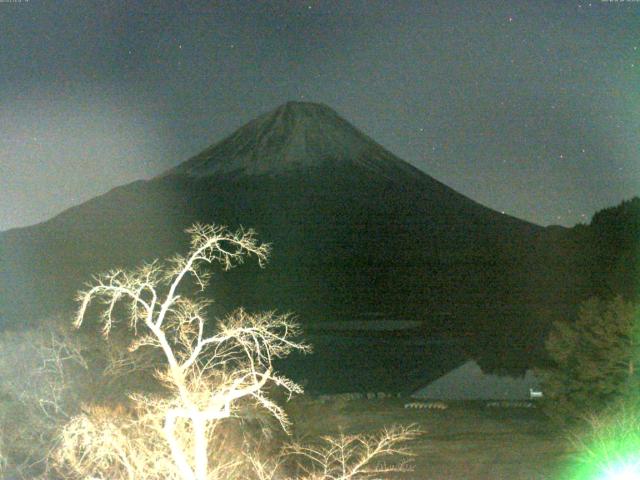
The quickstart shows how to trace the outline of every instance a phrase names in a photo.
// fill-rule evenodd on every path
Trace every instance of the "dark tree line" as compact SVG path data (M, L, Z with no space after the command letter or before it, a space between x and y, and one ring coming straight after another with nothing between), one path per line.
M623 401L635 401L639 391L640 329L639 289L640 271L640 198L635 197L614 207L597 212L589 225L577 225L569 233L574 248L572 262L575 267L574 275L583 277L577 312L568 314L551 316L551 328L545 343L547 356L545 366L539 370L545 386L547 412L560 421L571 421L589 414L596 414Z

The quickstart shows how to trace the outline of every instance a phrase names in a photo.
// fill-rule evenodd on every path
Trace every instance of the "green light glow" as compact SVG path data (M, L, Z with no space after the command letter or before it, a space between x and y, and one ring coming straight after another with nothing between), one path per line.
M591 419L587 430L572 438L577 451L574 460L567 471L559 478L566 480L640 480L640 405L636 402L627 400L609 411Z
M640 480L640 456L637 452L633 457L629 457L625 459L595 458L591 463L572 468L572 472L564 477L569 480Z
M636 459L635 461L627 462L620 464L606 470L602 475L598 477L598 480L636 480L640 479L640 460Z

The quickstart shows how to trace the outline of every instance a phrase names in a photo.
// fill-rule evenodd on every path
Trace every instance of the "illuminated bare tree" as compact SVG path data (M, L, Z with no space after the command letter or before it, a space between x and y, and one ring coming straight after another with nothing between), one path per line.
M191 236L191 248L188 256L174 256L165 267L155 261L132 272L115 270L95 278L94 284L79 294L80 307L74 324L79 327L87 315L92 300L99 300L103 305L101 315L103 335L108 336L117 319L120 305L127 307L126 319L135 336L129 350L134 351L142 347L160 348L167 365L156 371L157 378L172 392L171 398L158 398L140 395L132 397L141 418L161 414L165 446L151 445L146 441L136 445L132 438L120 437L128 429L140 429L141 422L131 422L111 432L108 428L99 428L80 417L70 424L63 434L63 447L58 459L80 474L96 475L91 470L107 471L115 463L123 465L123 478L154 478L149 455L167 448L178 473L169 477L190 480L203 480L214 477L209 470L210 441L217 422L233 415L240 399L250 399L270 411L286 430L289 423L285 412L266 395L265 387L270 383L284 388L289 394L302 391L300 386L274 372L273 359L287 355L294 350L308 351L309 347L294 340L300 330L289 316L269 312L255 315L239 309L218 322L216 333L210 336L205 335L206 311L209 302L205 299L192 300L181 294L184 281L189 277L202 292L208 285L209 273L204 266L219 262L225 271L241 263L247 256L255 256L262 267L269 255L269 245L258 243L253 230L228 231L225 227L196 224L187 231ZM110 431L113 449L101 450L90 442L90 438L105 440ZM152 431L154 421L145 423Z

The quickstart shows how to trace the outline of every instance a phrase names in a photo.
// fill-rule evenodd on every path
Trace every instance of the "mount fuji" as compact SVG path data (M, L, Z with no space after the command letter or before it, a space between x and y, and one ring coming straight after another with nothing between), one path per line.
M575 285L553 251L547 249L551 238L562 234L489 209L468 198L393 155L325 105L291 101L259 117L196 156L154 178L121 186L40 224L0 233L0 315L5 325L36 321L73 307L74 294L93 275L117 266L128 267L187 250L188 240L183 230L195 222L254 227L262 240L273 244L273 255L266 270L247 264L226 274L215 274L211 289L215 313L235 306L296 312L304 327L315 328L346 321L380 319L390 322L414 321L423 324L420 335L468 339L474 352L519 358L540 348L544 329L533 312L568 300Z

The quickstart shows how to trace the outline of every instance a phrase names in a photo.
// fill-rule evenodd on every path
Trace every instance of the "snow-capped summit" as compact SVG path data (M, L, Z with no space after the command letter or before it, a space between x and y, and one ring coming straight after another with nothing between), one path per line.
M272 111L262 115L237 130L225 139L166 173L198 177L235 172L247 175L273 175L291 171L347 162L357 164L376 171L389 169L389 161L404 169L408 166L341 117L331 108L322 104L306 102L288 102Z

